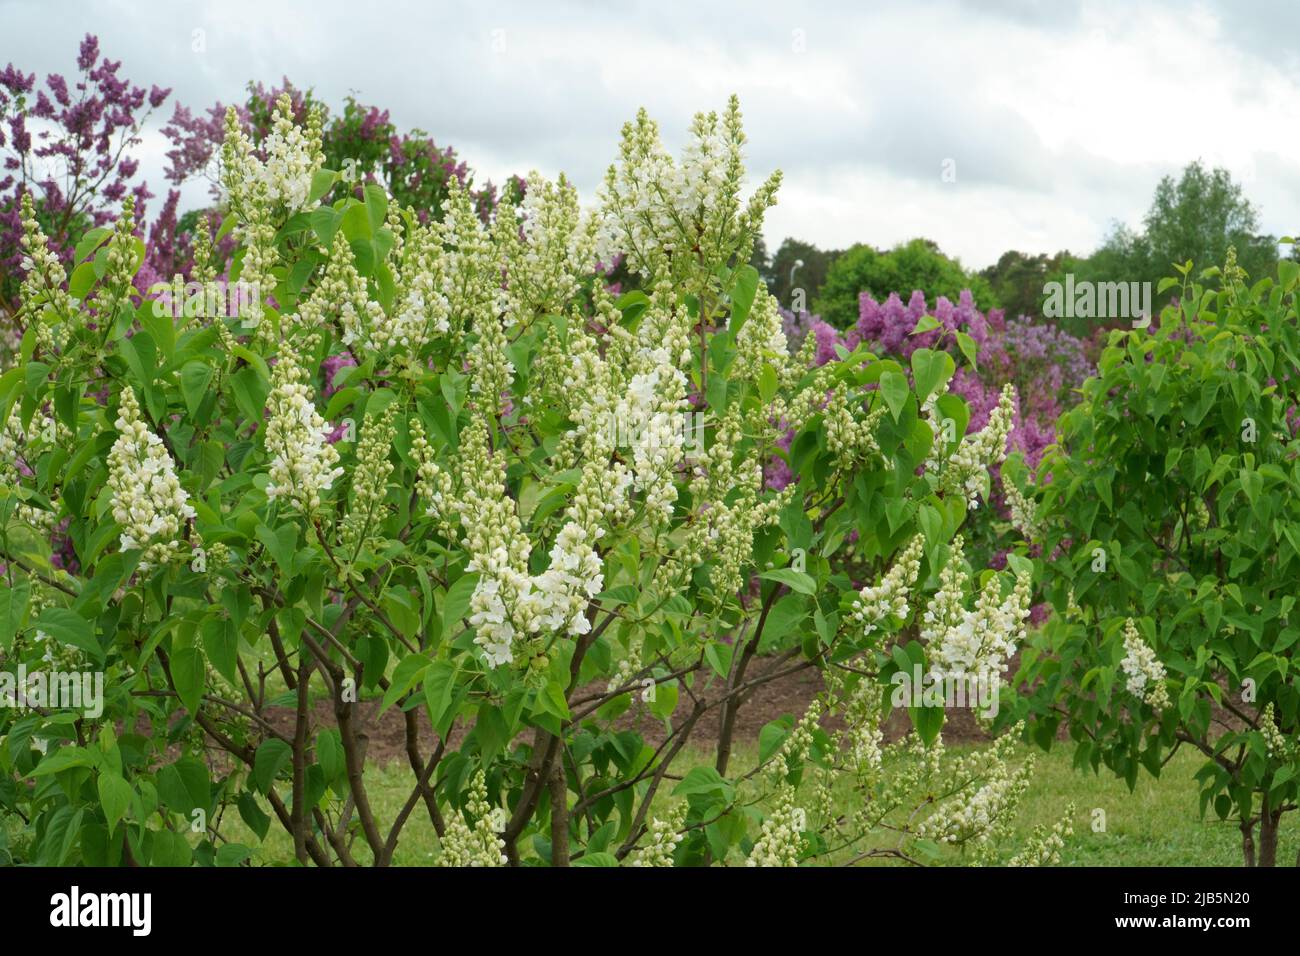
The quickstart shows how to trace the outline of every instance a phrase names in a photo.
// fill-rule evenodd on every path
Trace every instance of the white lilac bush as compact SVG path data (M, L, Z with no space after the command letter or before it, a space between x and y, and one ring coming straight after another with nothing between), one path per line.
M143 254L128 201L116 226L90 231L66 272L25 205L22 364L1 375L0 658L7 673L27 669L0 711L0 797L14 858L49 864L235 864L265 861L259 841L283 827L303 865L390 864L414 814L429 817L444 865L788 865L887 858L915 862L1053 862L1070 826L1064 821L1012 846L1008 828L1031 771L1004 739L984 749L945 751L943 697L909 698L909 732L891 742L883 731L901 677L933 670L952 679L992 675L994 694L1024 637L1032 565L1014 555L1003 573L969 567L959 532L1004 454L1015 399L1010 387L980 434L965 436L965 403L946 389L955 365L948 352L917 348L907 368L861 346L818 368L809 348L790 356L776 305L745 262L780 182L775 174L745 197L740 108L697 116L680 158L671 157L645 113L628 125L595 207L583 208L571 183L530 176L522 201L504 200L487 219L454 184L440 217L400 208L375 184L326 204L341 173L324 168L319 116L296 125L285 97L260 159L232 116L221 156L226 218L197 236L196 292L165 285L143 300L131 286ZM754 766L733 767L737 714L759 687L810 669L825 683L809 710L764 727ZM401 714L410 781L401 810L385 815L371 799L364 724L379 709ZM103 677L99 712L53 692L53 669ZM622 255L640 288L612 297L594 267ZM763 476L778 457L794 480L773 492ZM233 285L252 292L235 315L222 307ZM228 234L238 245L228 265L212 252Z

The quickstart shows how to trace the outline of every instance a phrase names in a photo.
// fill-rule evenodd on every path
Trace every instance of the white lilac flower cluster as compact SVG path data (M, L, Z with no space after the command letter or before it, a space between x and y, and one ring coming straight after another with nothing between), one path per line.
M1270 758L1280 761L1291 761L1297 756L1298 746L1283 734L1277 724L1274 704L1270 702L1265 705L1259 719L1259 729L1263 736L1267 752Z
M1073 834L1073 826L1071 821L1076 807L1071 803L1067 807L1063 818L1050 827L1043 825L1036 826L1024 847L1007 862L1008 867L1033 867L1058 865L1061 861L1060 851L1064 848L1066 842Z
M446 257L441 246L437 224L422 225L412 215L409 231L395 206L390 206L386 225L393 240L385 263L393 279L392 309L386 311L380 302L370 297L365 279L358 273L354 251L341 228L333 237L325 270L306 301L301 304L292 322L311 331L335 323L341 330L343 343L358 356L373 353L392 357L401 367L418 368L418 357L427 344L450 331L451 302L447 293Z
M1033 541L1041 537L1041 529L1038 522L1036 507L1013 481L1009 480L1004 473L1002 484L1013 527L1024 535L1026 540Z
M909 594L917 579L924 547L924 535L917 534L898 556L879 584L863 586L854 602L852 619L862 625L865 634L869 636L891 618L905 620L910 612L908 600Z
M1031 780L1035 761L1030 756L1014 771L1008 762L1018 735L1011 733L999 738L991 747L960 757L947 772L950 779L978 783L961 789L950 798L937 801L932 812L915 827L919 837L941 843L964 846L973 851L977 860L985 859L993 851L994 845L1007 835L1013 816Z
M525 535L512 498L505 493L504 459L489 447L487 430L482 417L477 415L461 437L459 464L463 479L459 491L427 457L421 444L421 493L430 496L428 507L442 514L458 514L463 533L462 543L471 556L468 568L480 575L470 601L469 620L489 667L514 662L517 640L553 633L581 636L591 628L587 612L591 598L604 589L603 565L592 544L605 533L600 525L569 519L559 531L550 551L550 565L537 576L527 572L531 543Z
M807 760L823 710L822 702L814 699L772 760L768 773L776 788L774 805L763 822L760 835L746 860L747 867L796 867L805 845L803 833L808 826L807 810L797 806L796 787L788 781L791 765L803 763Z
M575 521L569 521L560 529L549 555L551 563L546 570L533 578L533 588L528 597L533 606L538 629L545 632L563 632L576 636L587 633L591 628L585 612L592 598L603 590L604 579L602 562L589 542L590 533ZM603 529L596 528L593 536L598 539L603 533Z
M498 214L501 224L497 231L504 252L509 312L522 321L540 314L562 314L579 290L579 278L592 273L596 263L598 216L582 214L576 189L562 174L556 182L547 181L535 171L527 177L523 201L516 207L506 204Z
M492 867L503 866L509 861L504 851L505 843L493 828L492 805L488 802L485 773L480 768L472 778L465 809L474 820L472 827L458 811L450 813L445 830L440 840L440 851L435 864L441 867Z
M524 599L533 586L527 569L530 546L512 500L505 492L505 463L501 454L490 447L487 429L481 416L476 415L461 435L458 462L462 486L450 513L458 515L463 529L462 545L470 555L469 569L481 575L470 600L470 625L476 629L476 643L481 647L490 667L512 662L516 632L528 630L523 616Z
M433 448L424 433L423 426L419 419L413 418L408 422L411 439L412 456L416 464L416 493L418 500L424 503L426 516L434 518L438 529L446 538L452 538L460 517L454 513L457 502L455 484L451 475L437 464Z
M766 368L773 368L779 375L782 370L791 365L787 337L783 327L777 299L768 292L765 287L760 287L751 306L747 319L736 335L737 356L728 374L731 378L757 384Z
M300 127L294 122L292 101L287 91L277 99L272 129L263 145L266 161L258 159L233 107L227 110L222 151L223 169L222 178L230 204L242 210L265 203L285 208L290 214L305 210L314 204L310 197L314 175L321 167L324 158L321 146L322 116L318 107L309 112L306 128Z
M634 867L673 867L673 855L683 836L682 830L685 821L687 806L685 802L680 802L671 808L666 816L653 818L648 827L644 843L640 846L635 857L630 865Z
M604 354L596 337L580 328L569 328L567 347L560 344L557 334L548 334L536 371L543 384L539 396L563 409L575 425L557 456L562 460L600 463L601 510L611 522L630 518L629 497L637 493L647 518L655 526L663 526L672 516L677 496L676 473L684 458L690 421L685 366L690 360L687 333L688 317L671 303L667 289L657 289L635 335L612 323ZM610 305L606 294L596 293L598 308Z
M949 437L946 433L945 423L955 427L951 419L942 419L937 402L949 390L948 382L944 382L927 396L921 406L921 416L926 422L931 430L932 442L924 464L925 473L937 474L947 456L947 446Z
M470 389L475 401L485 414L495 417L501 412L516 371L508 356L508 338L503 320L505 292L498 291L498 301L489 313L476 316L473 328L477 336L468 351L468 362L472 375Z
M626 254L629 267L649 278L667 277L679 283L698 276L711 277L732 255L741 263L748 260L754 236L760 235L764 212L774 203L781 176L777 171L742 204L744 134L738 100L732 97L722 118L713 112L697 114L680 161L675 163L661 142L658 127L643 109L623 129L619 163L610 166L600 193L603 209L600 258L608 263L618 253Z
M369 329L369 346L380 351L395 351L404 364L419 367L415 359L430 342L450 331L451 302L447 293L446 260L435 225L422 225L413 219L408 236L404 237L400 219L394 207L390 207L389 227L396 238L390 261L395 283L393 313Z
M1125 655L1121 662L1121 668L1127 677L1126 686L1128 692L1141 699L1157 711L1165 709L1170 703L1165 682L1167 672L1151 647L1141 636L1132 618L1127 618L1124 627L1124 647Z
M105 245L105 272L93 298L93 303L102 323L120 309L132 309L133 279L138 266L137 249L139 242L135 236L134 196L128 194L123 201L122 213L115 223L112 234Z
M437 226L437 234L443 248L445 281L444 292L451 304L450 314L451 336L457 340L467 323L489 314L499 314L501 302L501 273L503 266L500 253L492 235L477 213L468 190L453 181L445 202L443 219Z
M796 789L789 783L782 781L777 790L772 808L763 821L759 837L745 861L748 867L796 867L804 847L803 831L800 826L802 815L796 805ZM776 763L778 770L784 771L787 763L784 756L777 756Z
M265 446L272 459L269 471L270 481L265 490L269 499L285 498L296 509L309 512L321 507L322 493L331 488L335 479L343 474L337 450L328 441L330 430L313 403L306 373L293 349L285 347L280 354L272 374L272 388L267 400L268 420L265 429Z
M357 272L353 251L343 231L339 229L333 237L324 271L306 301L300 304L297 315L290 317L290 324L308 331L319 329L336 322L341 330L343 343L351 348L361 345L373 348L375 344L373 330L383 327L385 319L381 305L369 297L365 279Z
M1009 383L1003 387L997 405L991 413L985 427L973 435L964 436L959 446L946 463L941 479L941 487L945 492L963 495L972 510L978 508L981 495L987 495L990 469L1005 460L1007 440L1011 432L1014 418L1016 396L1014 387Z
M397 406L395 402L389 404L376 415L368 417L362 431L353 472L351 503L340 527L339 538L344 558L350 562L355 560L367 538L384 520L388 509L385 503L388 491L388 479L394 467L389 457L395 432L393 421Z
M161 439L150 431L144 420L134 390L127 385L121 393L119 411L115 424L118 436L108 456L109 482L113 518L121 527L120 544L123 550L143 549L140 567L146 569L172 561L179 553L181 528L185 521L195 517L195 510L188 502L188 493L180 486L173 461Z
M24 191L21 203L21 219L23 232L20 239L21 267L25 274L21 290L23 314L35 332L38 346L45 350L63 349L72 330L71 320L76 313L76 304L65 288L67 274L59 258L51 249L37 219L30 192ZM53 313L56 324L52 325L45 321L46 310Z
M655 367L634 375L611 412L617 427L624 427L632 438L631 488L643 494L647 514L656 522L663 523L671 517L677 494L672 473L682 458L685 439L684 415L686 379L682 372L671 364L665 350L659 348L644 355Z
M823 425L828 449L835 458L838 466L843 469L851 469L868 459L881 457L881 451L873 435L887 407L882 403L865 417L855 414L850 404L846 387L841 382L832 389L823 412Z
M795 486L791 485L775 495L759 500L763 484L762 465L752 454L737 461L737 452L745 424L736 406L732 406L718 424L712 445L697 465L689 486L697 512L688 532L684 553L694 563L715 561L710 580L718 594L734 593L742 586L741 567L752 557L755 534L776 521L781 510L791 499Z
M883 765L884 753L884 737L881 724L882 718L883 688L878 682L862 675L846 693L838 682L828 688L836 705L842 706L844 729L837 731L833 739L836 751L841 755L860 786L867 787L873 785ZM856 670L864 670L868 662L864 657L853 659L851 666Z
M927 633L932 671L939 677L976 678L985 675L1003 675L1024 634L1024 627L1029 614L1030 579L1028 574L1018 573L1009 596L1002 597L1000 576L991 575L980 592L973 610L962 609L955 622L951 622L951 608L946 594L943 607L937 609L935 619L945 618L946 625L941 634ZM959 551L953 559L961 560Z
M950 630L960 627L965 617L964 599L969 578L964 565L964 539L959 535L951 541L949 558L940 571L938 588L923 613L919 633L920 640L931 648L939 647Z

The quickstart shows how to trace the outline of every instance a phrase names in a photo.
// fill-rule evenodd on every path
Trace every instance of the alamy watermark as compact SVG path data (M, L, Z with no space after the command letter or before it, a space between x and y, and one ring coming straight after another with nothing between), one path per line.
M1148 282L1107 282L1077 281L1071 272L1065 276L1065 282L1049 281L1043 287L1043 315L1047 318L1078 318L1108 320L1130 319L1135 329L1149 326L1152 310L1152 284Z
M606 416L604 426L608 437L615 448L633 448L648 451L663 447L677 446L681 448L686 459L693 459L704 452L705 417L703 412L687 413L660 413L647 420L635 419L616 414Z
M894 686L891 696L891 705L897 709L915 706L979 709L981 716L992 719L999 711L1000 674L991 670L973 673L941 673L934 671L925 672L920 664L915 664L910 672L899 670L892 675L891 682Z
M193 281L182 282L179 275L171 282L156 282L148 289L153 301L154 317L189 318L200 316L210 318L243 318L245 325L256 325L254 305L262 301L259 284L241 280L231 283L220 280L207 283Z
M28 671L25 664L20 664L16 672L0 671L0 706L36 710L67 710L82 711L85 717L93 719L100 717L104 709L104 673L99 671Z
M130 928L135 937L149 936L151 931L151 893L143 892L105 893L83 892L74 884L67 893L57 893L50 897L51 912L49 919L51 927L62 928L93 927L117 927Z

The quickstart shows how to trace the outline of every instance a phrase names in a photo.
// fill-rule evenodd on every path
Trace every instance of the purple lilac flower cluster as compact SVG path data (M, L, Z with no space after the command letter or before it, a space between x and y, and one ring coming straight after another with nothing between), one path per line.
M1027 316L1007 320L1000 309L981 314L968 290L961 293L956 304L941 295L931 310L922 291L914 291L906 304L894 293L881 303L865 292L860 298L859 321L843 334L814 316L808 329L817 343L815 361L819 366L837 358L836 346L851 350L863 342L878 354L907 360L916 349L942 347L956 354L955 333L964 332L977 345L978 372L960 363L949 388L967 402L971 413L969 432L981 431L997 403L1001 387L1009 382L1016 386L1019 402L1009 447L1022 453L1030 467L1036 467L1044 451L1055 439L1055 421L1092 368L1083 342L1058 327L1035 322ZM921 334L912 334L922 317L928 315L938 321L938 327Z
M137 220L143 220L146 201L153 196L144 182L132 184L140 164L128 151L139 144L146 119L170 96L170 90L154 86L147 90L118 76L121 62L101 57L97 37L87 34L80 45L76 62L78 73L73 83L57 72L46 76L43 88L36 85L36 73L25 74L11 63L0 71L0 148L3 152L3 167L0 171L0 272L6 279L3 295L13 297L20 276L21 196L32 193L45 230L57 254L70 264L76 239L89 227L103 225L115 217L128 190L134 195ZM31 120L40 120L34 133L28 126Z

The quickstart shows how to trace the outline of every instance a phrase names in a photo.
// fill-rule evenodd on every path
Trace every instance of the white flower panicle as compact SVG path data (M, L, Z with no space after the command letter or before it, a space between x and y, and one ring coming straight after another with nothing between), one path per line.
M283 498L302 511L314 511L321 506L321 495L332 487L334 480L343 474L337 450L328 441L330 430L312 402L306 374L292 349L284 348L272 372L272 388L266 405L269 416L265 431L265 446L272 459L266 493L269 499Z
M444 834L440 839L441 850L435 865L442 867L496 867L506 865L505 842L493 829L492 807L487 798L485 771L479 769L472 778L465 810L474 818L472 827L459 812L450 812Z
M471 392L485 413L494 416L500 414L509 389L515 377L515 367L508 357L508 339L501 315L505 303L501 301L491 311L477 317L473 327L478 336L469 349L468 360L471 371Z
M123 201L122 213L116 222L111 236L105 246L105 259L106 267L103 278L93 296L95 308L104 322L119 309L132 310L134 290L132 281L138 266L137 257L137 247L139 243L135 236L134 196L128 194Z
M593 521L569 520L559 531L551 548L549 566L537 576L528 572L531 543L525 535L512 498L504 492L504 459L488 447L487 430L479 415L461 436L460 466L464 481L459 496L443 472L421 452L420 494L429 496L431 508L439 514L457 513L463 530L462 543L472 556L467 568L480 576L470 600L469 623L490 667L513 663L518 640L554 633L577 637L591 629L587 612L593 597L604 589L604 571L594 545L605 532Z
M233 107L227 111L222 152L223 168L222 182L229 200L235 207L247 207L263 201L285 208L290 214L315 206L310 197L313 177L322 164L321 136L322 118L319 107L309 111L307 127L300 127L294 122L292 99L286 91L277 99L272 130L264 143L265 162L258 159Z
M768 293L765 286L760 283L760 287L752 304L747 319L736 335L737 355L729 374L732 378L758 384L765 368L772 367L779 372L790 364L789 349L776 298Z
M946 464L940 484L945 492L964 495L971 510L978 508L980 496L987 494L990 470L1005 459L1007 442L1014 421L1016 394L1013 386L1009 383L1002 388L998 404L992 412L985 427L975 434L965 436L956 450Z
M358 272L353 251L341 228L333 237L325 270L308 299L300 305L294 324L312 330L336 321L344 344L359 351L358 346L377 349L374 331L383 327L385 318L381 305L369 296L365 279Z
M579 637L590 630L590 623L585 614L592 598L603 590L604 582L602 562L589 542L590 536L577 522L569 521L560 531L550 552L551 566L532 579L532 591L526 596L527 612L533 619L533 630L552 633L557 632ZM604 529L596 529L595 537L599 538Z
M582 214L576 189L562 174L556 182L550 182L534 171L528 175L523 199L517 208L506 203L498 210L500 243L504 249L509 311L523 321L545 313L562 314L579 290L581 278L592 274L596 261L598 217Z
M505 492L505 463L500 453L491 448L482 416L476 415L460 437L459 469L463 482L461 493L451 511L458 514L463 531L462 546L470 553L469 569L481 575L471 597L469 622L490 666L504 665L514 660L513 645L517 632L527 632L529 622L524 619L524 600L533 587L527 570L530 546L512 500Z
M1022 533L1027 540L1034 541L1042 536L1035 505L1020 489L1017 485L1003 474L1002 483L1013 527Z
M1162 710L1170 704L1165 683L1167 672L1151 647L1141 636L1132 618L1127 618L1124 627L1124 646L1125 654L1120 667L1127 676L1126 687L1128 692L1141 699L1156 710Z
M644 844L639 849L630 866L637 867L673 867L673 853L682 839L682 831L685 821L687 806L683 801L672 807L666 817L661 818L657 817L653 818L648 826Z
M958 534L951 543L949 559L940 572L940 585L923 613L919 635L923 643L931 648L941 645L948 631L961 625L965 616L964 599L969 578L964 566L964 539Z
M804 847L804 839L800 825L805 816L796 805L796 792L793 786L783 780L778 787L772 809L763 821L759 837L745 861L748 867L797 867ZM779 774L782 778L787 765L784 754L775 758Z
M362 431L353 472L351 502L340 529L340 543L343 554L350 561L355 560L368 535L378 527L387 515L388 507L385 503L388 491L388 479L394 467L389 457L395 432L393 419L398 403L392 402L376 415L368 417Z
M878 585L865 586L860 590L853 607L853 620L862 624L865 633L869 635L891 617L905 620L910 612L908 597L919 573L924 544L924 535L917 533L900 554Z
M712 445L701 458L689 486L696 510L683 550L685 557L694 564L714 561L709 579L719 594L733 593L742 587L742 566L752 558L755 534L775 522L782 508L790 501L795 489L793 484L775 495L760 500L763 483L762 465L753 453L737 460L745 424L738 406L732 406L717 425Z
M1008 866L1021 867L1054 866L1061 862L1060 852L1074 832L1071 820L1075 811L1075 804L1069 804L1062 819L1049 828L1043 825L1036 826L1025 846L1007 862Z
M128 385L121 393L119 411L115 424L118 436L109 454L109 485L114 520L122 527L120 543L123 550L143 549L141 567L145 569L168 563L179 554L181 526L196 513L178 479L174 464L162 440L147 427L133 389Z
M429 344L450 331L451 301L449 297L445 257L434 226L423 226L413 221L411 234L402 245L400 259L394 268L396 290L392 315L369 329L369 344L377 350L398 352L409 362Z
M418 499L425 504L425 515L436 519L439 528L445 536L451 538L453 527L459 524L459 517L456 513L457 502L455 484L450 474L441 468L436 462L433 448L425 434L423 425L418 418L412 418L409 422L413 457L416 463L416 491Z
M458 337L469 321L481 321L480 317L499 312L503 263L501 254L491 235L477 213L467 188L453 180L450 184L442 221L436 225L436 234L443 248L443 265L445 272L444 292L451 303L450 320L450 335Z
M930 659L933 672L940 677L977 678L982 675L1003 675L1024 634L1024 624L1029 614L1030 580L1028 574L1017 574L1014 588L1004 600L1001 594L1001 581L998 575L991 575L978 596L974 610L962 610L957 621L948 625L935 643L930 645Z
M1274 704L1270 701L1265 706L1259 718L1259 728L1263 736L1267 752L1270 758L1280 761L1289 761L1295 758L1297 751L1297 745L1286 737L1279 728L1276 719Z
M603 208L600 259L607 262L619 253L626 254L629 268L647 277L669 277L678 283L699 275L712 276L716 266L732 260L747 261L767 208L774 204L781 177L778 171L756 190L747 203L742 203L741 193L745 172L743 157L744 136L738 100L732 97L722 118L715 113L697 113L679 163L675 163L662 144L657 126L643 109L623 130L620 162L610 167L600 192Z
M1035 761L1029 756L1019 768L1013 770L1008 761L1017 736L1014 732L1002 737L987 750L977 751L958 760L949 775L955 780L978 780L979 786L961 790L950 799L937 801L932 813L917 825L916 832L919 837L943 843L973 847L978 858L990 851L994 843L1006 835L1011 820L1031 780Z
M881 725L883 690L880 684L864 676L856 684L844 703L844 728L839 752L844 753L849 768L861 782L870 784L883 767L884 739ZM856 663L860 667L867 662L860 659Z
M41 446L52 442L36 442L39 432L47 432L51 438L70 439L71 435L66 427L56 423L53 418L41 415L43 423L39 429L34 419L30 433L23 428L19 405L14 406L0 434L0 486L18 488L24 484L24 478L33 474L29 462L34 461ZM47 534L52 531L56 523L56 513L19 500L14 512L20 521Z
M72 319L77 313L76 304L65 288L67 274L58 256L50 249L48 241L38 222L30 191L24 191L21 202L22 235L19 241L21 254L20 264L25 276L21 287L22 313L36 333L37 343L43 349L63 349L72 330ZM53 326L44 320L48 317L56 320Z
M833 388L823 411L823 426L826 437L828 450L835 456L837 465L844 469L851 469L870 458L880 458L881 452L873 434L883 417L886 407L883 403L865 417L856 414L851 407L846 388L841 382Z

